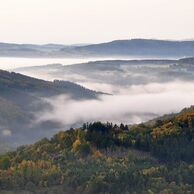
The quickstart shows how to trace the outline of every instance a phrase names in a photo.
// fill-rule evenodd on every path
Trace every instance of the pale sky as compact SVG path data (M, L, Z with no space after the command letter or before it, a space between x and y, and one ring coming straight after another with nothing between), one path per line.
M194 38L194 0L0 0L0 42L33 43L60 43L64 44L81 43L96 43L118 39L141 38L174 39L189 39Z

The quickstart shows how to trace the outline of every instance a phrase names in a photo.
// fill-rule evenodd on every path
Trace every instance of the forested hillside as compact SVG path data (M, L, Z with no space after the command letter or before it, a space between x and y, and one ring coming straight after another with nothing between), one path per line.
M38 111L47 111L51 108L49 104L45 99L48 99L60 95L68 95L72 99L80 100L87 99L97 99L100 93L87 89L81 86L68 81L62 81L56 80L52 82L37 79L13 72L9 72L0 70L0 135L0 143L7 141L14 146L18 144L33 142L41 137L46 136L44 129L52 129L59 125L53 123L51 128L48 127L51 126L51 123L39 126L34 123L35 117ZM38 129L35 133L32 131ZM33 121L33 125L31 124Z
M12 72L11 73L6 71L0 70L0 82L1 96L10 97L11 99L10 93L14 93L14 95L20 95L25 94L24 97L26 97L26 95L35 97L47 97L62 94L66 94L78 99L83 98L87 99L90 98L96 98L97 92L93 91L92 91L81 86L68 81L64 81L56 80L52 82L46 81L40 79L36 79L31 77L16 73Z
M81 127L77 129L71 129L67 131L61 131L50 139L43 139L35 144L21 147L16 150L18 151L8 153L0 157L0 181L1 193L26 193L30 191L33 193L59 193L92 194L104 193L116 194L121 193L125 194L129 193L136 194L185 194L194 193L194 156L193 152L194 144L194 107L190 107L174 115L162 117L151 122L130 126L126 126L122 124L118 126L111 123L102 123L98 122L85 124Z

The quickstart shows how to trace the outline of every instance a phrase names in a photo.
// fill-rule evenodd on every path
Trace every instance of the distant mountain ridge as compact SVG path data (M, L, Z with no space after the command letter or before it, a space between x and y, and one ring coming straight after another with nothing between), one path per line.
M186 57L190 57L194 56L194 40L182 41L159 40L149 39L130 39L128 40L115 40L111 42L102 43L98 44L91 44L81 45L77 44L73 45L49 44L45 45L21 44L16 44L0 43L0 56L35 57L92 57L96 56L97 57L116 57L120 56L127 57L133 56L134 57L179 57L177 58Z
M77 52L86 53L88 52L89 55L96 55L123 56L155 56L169 57L178 56L180 57L185 56L193 56L194 52L194 41L173 41L145 39L132 39L130 40L116 40L111 42L92 45L87 45L89 46L75 48ZM65 48L61 50L65 50Z

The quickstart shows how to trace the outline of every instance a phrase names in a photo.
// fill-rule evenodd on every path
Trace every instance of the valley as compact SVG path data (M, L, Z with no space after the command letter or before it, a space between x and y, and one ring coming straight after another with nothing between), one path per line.
M194 194L194 18L194 0L173 0L169 1L165 0L91 0L0 0L0 155L0 194Z

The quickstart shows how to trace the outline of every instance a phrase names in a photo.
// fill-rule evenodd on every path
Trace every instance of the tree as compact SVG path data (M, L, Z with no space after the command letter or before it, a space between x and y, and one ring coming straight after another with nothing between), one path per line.
M84 157L90 154L91 152L91 148L89 143L87 142L81 142L80 139L77 139L73 144L72 148L74 152L75 153L83 157Z
M10 158L7 156L2 156L4 157L0 158L0 169L7 170L10 166L11 165Z
M120 129L123 130L125 130L125 127L123 123L120 124Z

